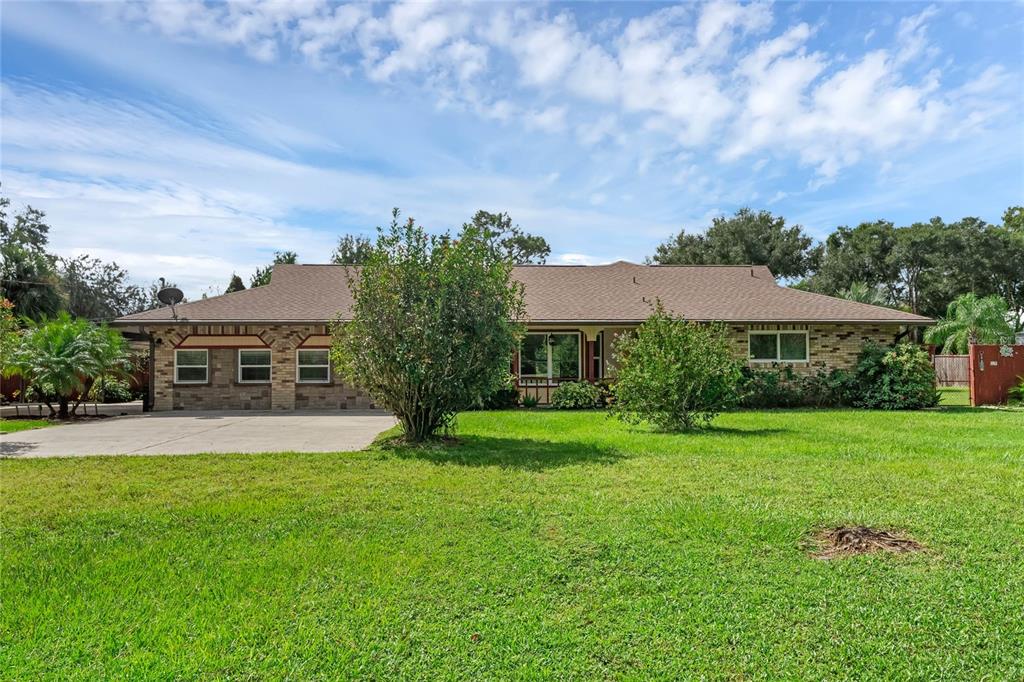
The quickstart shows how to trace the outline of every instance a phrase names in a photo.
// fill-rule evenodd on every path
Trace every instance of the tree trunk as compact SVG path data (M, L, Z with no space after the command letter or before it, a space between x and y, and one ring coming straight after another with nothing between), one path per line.
M69 399L64 396L59 397L59 406L58 417L63 420L69 419Z

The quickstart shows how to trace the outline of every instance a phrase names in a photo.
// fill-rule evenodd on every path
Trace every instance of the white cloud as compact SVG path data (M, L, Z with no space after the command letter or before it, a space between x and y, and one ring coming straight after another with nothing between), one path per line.
M527 128L552 133L558 132L564 129L566 125L567 106L553 106L545 109L524 113L523 121Z
M936 5L890 21L895 30L886 45L874 27L863 38L875 48L863 54L839 54L824 41L816 51L808 47L818 28L792 19L796 12L779 12L767 3L742 4L720 0L701 5L681 5L635 13L627 22L614 17L588 26L582 13L536 5L411 2L335 5L318 1L209 4L191 1L100 8L122 25L137 26L180 41L239 49L260 61L305 62L317 70L334 69L386 89L419 88L431 95L439 109L453 109L531 132L570 136L577 144L598 151L602 142L615 141L624 164L642 174L662 164L667 178L677 178L689 165L666 160L680 150L698 151L727 165L751 155L795 159L817 173L816 184L834 178L866 157L913 147L934 139L968 135L1011 113L1018 97L1006 84L1011 78L1002 66L993 65L957 89L942 88L946 75L933 66L938 49L929 41L928 28L942 11ZM329 140L275 119L256 116L234 122L278 149L331 148ZM103 164L97 159L71 158L80 170ZM174 156L173 146L157 140L154 149ZM108 135L98 125L94 131L102 142ZM24 117L16 125L31 126Z
M579 253L563 253L557 255L549 261L554 264L567 265L595 265L610 262L591 255Z

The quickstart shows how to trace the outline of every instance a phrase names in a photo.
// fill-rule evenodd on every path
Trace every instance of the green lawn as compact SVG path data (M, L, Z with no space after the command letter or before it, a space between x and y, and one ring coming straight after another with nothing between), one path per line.
M52 425L52 422L42 419L0 419L0 434L11 433L26 430L40 428Z
M460 417L461 445L342 454L92 458L0 462L2 553L0 676L10 679L127 678L596 679L1022 679L1024 673L1024 412L949 408L912 414L835 411L741 412L723 415L710 433L671 436L627 428L597 413L519 412L475 413ZM929 547L925 554L865 556L824 562L807 556L806 535L814 528L847 522L901 529Z
M939 389L941 396L941 405L946 406L970 406L970 396L969 389L965 387L940 387Z

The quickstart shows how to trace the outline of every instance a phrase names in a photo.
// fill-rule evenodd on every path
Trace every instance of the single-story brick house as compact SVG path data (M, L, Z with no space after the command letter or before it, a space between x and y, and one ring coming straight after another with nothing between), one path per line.
M725 322L737 354L754 366L782 364L808 372L817 366L851 368L864 342L893 343L911 327L930 324L930 318L779 286L766 266L662 266L620 262L600 266L529 265L516 267L512 276L523 284L529 331L511 365L521 393L535 395L543 402L561 381L612 378L615 372L611 351L615 337L636 327L649 315L653 301L659 298L668 310L692 320ZM338 409L371 407L369 396L337 379L328 361L329 323L348 314L353 303L343 265L276 265L269 285L191 302L122 317L113 324L137 338L149 339L151 350L151 407L155 410L223 409Z

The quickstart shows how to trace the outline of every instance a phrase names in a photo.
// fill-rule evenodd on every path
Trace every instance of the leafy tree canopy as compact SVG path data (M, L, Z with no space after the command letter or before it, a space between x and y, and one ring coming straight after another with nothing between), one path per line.
M464 231L470 225L476 230L480 231L497 249L500 255L515 264L544 264L551 251L550 244L542 237L524 232L518 225L514 225L508 213L495 213L479 210L473 217L470 223L463 226Z
M1006 229L1021 233L1024 233L1024 206L1010 206L1003 214L1002 218L1004 226Z
M48 240L49 225L45 221L45 213L29 206L14 216L13 221L9 221L7 212L10 204L8 197L0 197L0 296L9 300L12 304L15 315L35 319L56 314L65 305L55 265L55 258L44 251Z
M232 273L230 281L225 293L233 293L233 292L245 290L245 286L242 280L236 273Z
M149 309L149 297L145 288L128 282L129 273L115 262L107 263L87 255L82 255L75 258L59 259L58 268L61 284L66 296L66 310L73 316L98 321L108 321L120 316Z
M360 265L366 262L373 251L373 241L369 238L357 235L346 234L339 238L338 244L330 259L332 263L344 265Z
M802 227L798 225L787 227L785 219L765 211L756 212L744 207L730 217L716 217L704 234L687 234L684 230L672 239L657 247L653 260L660 264L748 264L768 266L776 276L787 279L804 276L814 269L817 255L813 247L813 239L805 234Z
M408 441L421 441L452 425L456 412L475 406L506 383L511 358L523 328L517 321L523 318L522 286L511 280L512 260L502 256L493 234L471 222L466 224L458 234L429 235L411 219L401 223L396 208L389 228L382 229L371 253L358 272L350 274L354 300L352 320L334 325L333 362L347 380L366 389L378 403L397 414Z

